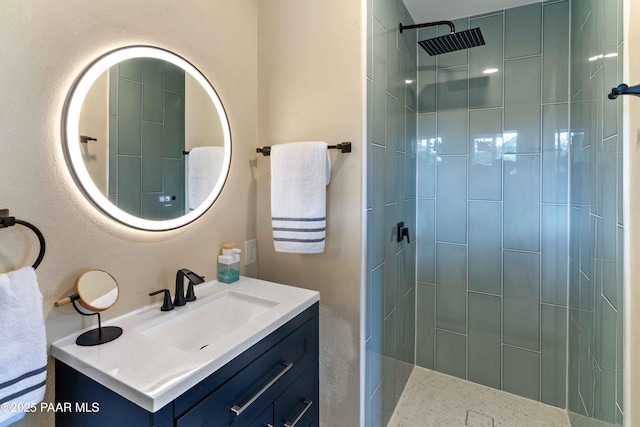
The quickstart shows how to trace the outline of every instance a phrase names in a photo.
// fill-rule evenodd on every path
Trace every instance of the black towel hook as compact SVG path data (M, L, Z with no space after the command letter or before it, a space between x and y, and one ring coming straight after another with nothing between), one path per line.
M6 228L12 226L16 224L22 225L28 228L34 232L38 238L40 245L40 249L39 254L35 262L32 267L35 269L39 266L44 257L46 248L46 243L43 235L37 227L32 224L28 222L17 219L15 217L9 216L9 211L5 209L0 210L0 228Z

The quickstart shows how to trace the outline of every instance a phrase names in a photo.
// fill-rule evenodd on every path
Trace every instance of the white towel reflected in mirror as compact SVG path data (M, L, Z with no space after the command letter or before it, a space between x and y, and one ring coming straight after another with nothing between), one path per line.
M211 193L217 182L220 177L224 158L224 147L212 147L198 147L192 148L189 152L187 166L187 205L189 210L193 210L203 203Z

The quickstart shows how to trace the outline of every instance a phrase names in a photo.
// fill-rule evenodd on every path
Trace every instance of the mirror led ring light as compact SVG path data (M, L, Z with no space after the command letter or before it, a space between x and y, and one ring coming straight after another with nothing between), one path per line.
M88 198L107 215L124 224L141 230L160 231L178 228L190 223L205 213L219 195L228 175L231 157L231 141L230 128L224 108L217 94L207 79L192 65L184 59L168 51L158 48L147 46L134 46L123 48L110 52L99 58L84 71L75 83L67 103L63 123L64 140L69 164L76 181ZM167 220L149 220L140 218L123 211L111 202L96 186L89 174L83 160L80 146L79 123L81 110L87 94L94 83L102 74L118 63L132 58L150 58L163 60L171 63L181 68L195 79L202 87L208 95L216 109L222 126L225 152L220 176L209 196L195 209L178 218Z

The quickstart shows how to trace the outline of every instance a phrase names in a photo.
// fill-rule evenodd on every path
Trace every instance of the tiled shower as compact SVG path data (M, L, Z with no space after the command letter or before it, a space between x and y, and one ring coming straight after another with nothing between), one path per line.
M622 424L622 142L621 101L606 100L607 91L622 79L622 3L618 0L573 0L547 1L455 20L456 30L481 27L487 46L430 57L415 42L448 32L447 26L397 33L397 23L412 23L401 0L374 0L369 6L368 111L368 295L365 413L367 426L386 425L414 364L569 410L572 425L581 425L584 416L615 424ZM395 243L395 223L404 219L414 231L410 209L415 208L416 243ZM409 355L409 330L415 330L415 353ZM415 280L406 270L415 252Z
M108 197L118 207L128 213L150 219L170 219L184 214L184 196L185 102L185 72L174 65L153 59L131 59L113 67L109 73L109 166Z
M481 27L487 46L436 59L419 52L420 110L418 130L418 196L418 286L417 365L558 406L565 406L566 368L567 245L569 142L568 125L569 5L567 1L547 4L536 3L486 16L455 21L457 28ZM418 37L431 37L426 31Z

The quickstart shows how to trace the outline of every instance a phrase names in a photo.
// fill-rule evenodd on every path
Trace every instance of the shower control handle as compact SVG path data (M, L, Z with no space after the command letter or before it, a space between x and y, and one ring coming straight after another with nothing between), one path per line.
M397 225L397 242L402 242L406 236L407 242L409 244L411 243L409 233L409 229L408 227L404 227L404 222L399 222Z

